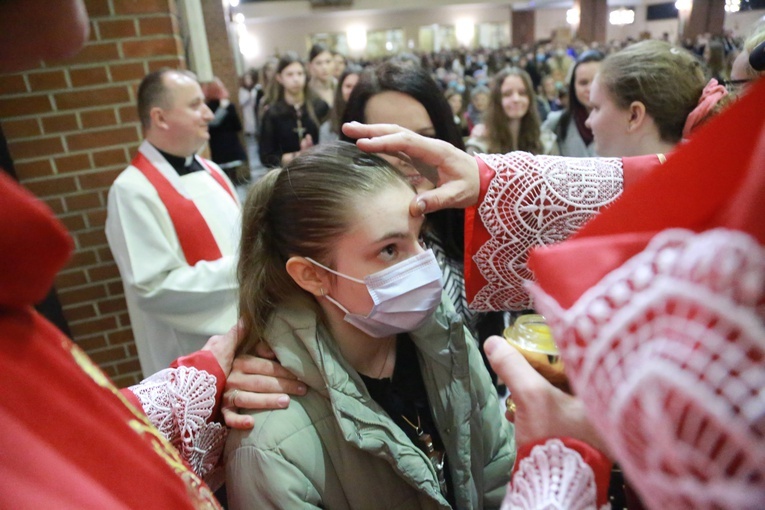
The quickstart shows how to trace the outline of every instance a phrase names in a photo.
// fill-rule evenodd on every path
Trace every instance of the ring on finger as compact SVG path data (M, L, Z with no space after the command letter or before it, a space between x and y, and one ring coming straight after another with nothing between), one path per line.
M516 405L512 398L512 396L508 396L505 401L507 411L511 412L511 413L515 414L516 410Z
M238 407L236 402L236 398L240 390L238 389L236 389L232 391L230 395L230 401L233 407Z

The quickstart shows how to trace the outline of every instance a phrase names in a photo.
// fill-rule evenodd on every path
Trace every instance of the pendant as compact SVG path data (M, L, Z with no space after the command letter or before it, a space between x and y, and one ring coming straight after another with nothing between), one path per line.
M417 429L418 440L423 446L424 452L425 452L436 472L439 485L442 494L447 495L447 487L444 472L444 453L435 450L431 435L426 433L421 429Z

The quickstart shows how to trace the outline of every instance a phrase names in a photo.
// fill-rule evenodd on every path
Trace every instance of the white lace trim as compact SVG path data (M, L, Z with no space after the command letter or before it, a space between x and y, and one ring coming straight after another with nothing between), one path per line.
M595 510L597 506L597 491L594 474L591 467L586 463L578 452L565 446L559 439L550 439L543 444L535 446L531 451L529 456L521 460L502 505L501 510Z
M215 466L222 452L226 436L226 428L220 424L209 422L215 407L216 377L208 372L191 367L182 366L174 369L166 369L156 373L130 389L136 395L149 419L178 450L194 471L201 477L205 477Z
M564 357L570 381L592 416L599 416L594 423L648 508L763 508L765 504L765 250L751 237L736 231L718 229L699 234L683 230L668 230L657 235L646 249L615 270L581 296L569 310L562 310L555 301L538 288L534 290L537 307L549 320Z
M515 152L505 155L483 155L479 156L497 173L490 183L485 199L479 207L478 212L491 238L472 258L488 284L478 292L470 307L479 311L501 310L521 310L533 307L525 284L534 279L526 264L530 248L559 242L567 238L589 220L602 208L613 202L621 193L623 186L622 159L586 158L569 158L549 156L536 156L522 152Z

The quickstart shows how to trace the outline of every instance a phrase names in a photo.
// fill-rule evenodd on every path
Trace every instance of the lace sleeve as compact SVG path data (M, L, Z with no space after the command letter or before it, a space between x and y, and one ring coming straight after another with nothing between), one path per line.
M208 475L217 464L226 438L226 429L220 423L210 422L215 411L217 378L206 371L193 367L181 366L160 371L130 389L140 403L151 422L177 449L195 472L201 477Z
M509 486L501 510L539 510L556 509L579 510L598 509L597 498L598 494L595 475L592 468L584 460L578 451L568 447L559 439L549 439L545 443L534 446L529 455L521 460ZM607 503L600 508L611 508Z
M475 254L473 259L487 284L477 293L470 306L479 311L502 310L521 310L531 307L531 300L524 285L533 278L527 264L529 250L537 246L552 244L565 240L604 207L611 203L620 195L623 185L622 163L620 159L592 158L570 158L550 156L536 156L522 152L514 152L506 155L480 155L481 159L495 171L495 176L490 183L485 197L477 211L490 238Z
M549 319L566 365L566 372L590 415L599 417L593 423L648 508L765 509L765 323L765 250L754 238L737 231L717 229L700 233L672 228L655 235L644 249L593 285L567 310L541 288L534 290L539 310Z

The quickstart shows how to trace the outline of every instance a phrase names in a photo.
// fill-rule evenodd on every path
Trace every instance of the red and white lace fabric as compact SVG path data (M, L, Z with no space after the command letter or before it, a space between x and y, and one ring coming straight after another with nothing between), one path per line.
M531 303L525 284L534 279L527 266L529 250L537 246L553 244L567 239L602 208L613 202L621 193L623 186L622 160L614 158L569 158L549 156L536 156L522 152L513 152L506 155L478 155L480 159L496 172L478 209L478 213L490 237L472 257L487 284L480 289L470 304L470 308L481 311L500 310L520 310L531 308Z
M508 492L500 510L598 510L598 487L593 469L576 449L568 446L560 439L550 439L532 447L527 456L519 451L519 460ZM608 508L609 504L605 503L599 508Z
M538 287L534 292L536 306L550 322L565 362L572 387L584 402L598 431L649 508L764 508L765 496L765 250L751 237L739 231L717 229L701 233L675 229L658 233L647 247L586 291L566 310Z
M650 168L640 176L631 172L624 158L624 178L631 182L619 199L565 242L532 253L528 263L539 282L531 286L536 309L546 316L565 362L571 386L584 403L600 435L647 508L765 509L765 221L765 118L760 107L765 99L765 80L761 80L672 154L662 168ZM586 457L593 448L570 448L563 437L564 447L578 451L590 467L599 490L602 470ZM532 505L513 504L522 488L520 467L506 499L511 507L528 508ZM519 278L497 278L492 284L514 286ZM494 291L497 301L485 300L493 308L503 307L503 295ZM495 257L483 263L500 266L506 259ZM468 288L479 289L486 281L467 282ZM518 457L522 466L526 446L520 444ZM573 461L568 469L582 473L581 465ZM477 230L481 244L489 237ZM538 478L542 470L525 469ZM550 502L541 508L563 508ZM498 267L497 274L508 274L507 268Z
M144 380L139 384L129 388L152 423L173 446L180 452L181 456L198 475L214 488L220 482L216 468L225 443L227 429L222 424L214 421L218 412L216 401L220 397L222 384L226 383L210 371L192 366L179 366L160 371ZM179 360L198 357L199 353Z

